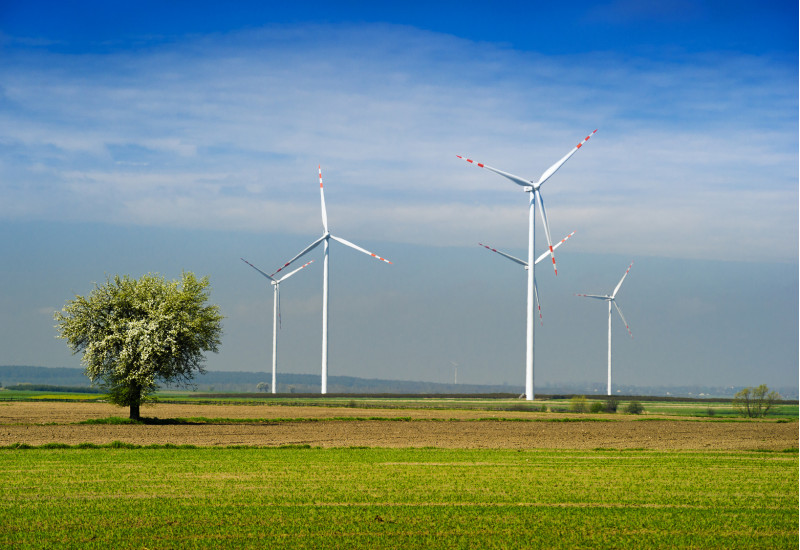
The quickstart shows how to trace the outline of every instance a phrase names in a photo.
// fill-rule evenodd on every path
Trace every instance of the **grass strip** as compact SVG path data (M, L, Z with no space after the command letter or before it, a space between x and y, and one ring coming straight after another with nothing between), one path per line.
M16 443L4 446L0 446L0 451L7 450L51 450L55 449L62 450L107 449L149 449L153 450L172 449L208 449L208 447L201 447L189 444L152 444L144 445L134 444L118 441L114 441L104 444L98 444L86 442L73 445L61 443L47 443L40 445L32 445L24 443ZM263 449L263 446L243 445L232 445L228 446L213 447L221 449ZM308 449L313 448L309 445L297 445L291 444L289 445L271 446L272 449Z
M421 418L407 417L367 416L307 417L238 418L226 417L181 417L171 418L143 417L138 420L114 416L110 417L86 419L73 422L50 422L40 423L15 422L6 425L21 426L95 425L197 425L258 424L337 422L506 422L529 423L582 423L622 422L626 421L641 422L755 423L797 423L797 420L781 419L731 419L692 417L673 418L669 417L612 417L608 418L587 416L555 417L535 417L531 418L517 417L437 418Z
M161 419L154 417L144 417L138 420L116 417L88 419L71 423L77 425L189 425L208 424L213 425L236 424L265 424L288 423L341 422L363 422L367 421L376 422L553 422L557 423L566 422L617 422L623 419L613 419L589 417L582 418L570 417L540 418L494 417L466 418L424 418L373 416L345 416L341 417L332 417L310 418L306 417L292 418L215 418L201 417L169 418Z
M7 445L0 445L0 451L7 450L48 450L57 449L61 450L102 449L151 449L155 450L164 449L303 449L322 448L304 444L266 445L238 445L216 446L212 447L187 444L153 444L141 445L118 441L113 441L109 443L101 444L86 442L72 445L58 442L52 442L39 445L33 445L25 443L15 443ZM626 453L634 452L639 453L650 452L654 453L663 452L655 449L639 448L621 448L621 449L598 447L591 450L595 452ZM773 449L754 448L754 449L739 451L745 453L778 454L800 454L799 448ZM383 449L383 447L351 446L337 448L344 449ZM675 450L674 453L696 453L696 450ZM725 453L730 451L707 451L712 452ZM424 447L430 449L435 449L435 447Z

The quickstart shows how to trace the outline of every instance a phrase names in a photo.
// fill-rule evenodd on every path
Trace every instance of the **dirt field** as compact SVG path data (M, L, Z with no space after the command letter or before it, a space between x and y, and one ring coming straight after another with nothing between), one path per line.
M256 446L307 445L322 447L368 446L379 447L504 448L639 448L669 450L780 450L798 447L798 424L769 421L731 422L641 418L627 415L597 416L611 421L558 422L554 420L575 415L543 413L443 410L369 409L249 405L182 405L160 404L141 409L143 416L163 419L192 417L254 419L260 421L245 424L133 425L81 425L73 423L88 419L127 415L127 410L109 405L90 403L10 402L0 404L0 445L23 443L37 445L53 442L75 444L87 442L101 444L116 441L143 445L168 443L207 446L252 445ZM322 419L331 418L410 418L410 421L362 420L288 421L276 419ZM542 419L538 422L478 420L487 418L510 419ZM578 418L590 419L592 415L582 415Z

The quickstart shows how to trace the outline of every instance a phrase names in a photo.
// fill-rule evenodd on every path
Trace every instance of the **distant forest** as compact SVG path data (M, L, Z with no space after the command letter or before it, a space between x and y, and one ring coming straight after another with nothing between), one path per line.
M328 380L328 391L332 394L501 394L519 395L525 391L522 385L477 385L374 379L343 376L330 376ZM22 384L68 387L72 391L90 388L90 382L81 368L24 366L0 366L0 387L10 387ZM272 373L210 371L205 374L197 376L191 389L204 392L225 393L259 392L259 384L270 384ZM615 387L620 395L686 397L712 398L717 397L731 397L742 388L738 386L716 387L684 386L632 386L620 385ZM320 390L320 375L314 374L278 373L278 393L317 394ZM543 395L605 395L605 384L600 382L536 387L536 393ZM777 387L772 389L779 392L783 399L798 399L798 387ZM161 386L165 389L180 389L175 387Z
M523 392L523 388L509 385L482 385L452 384L372 379L342 376L330 376L328 380L328 392L334 393L380 394L384 393L401 394L503 393L518 394ZM89 388L90 382L81 368L53 368L30 366L0 366L0 385L7 387L23 384ZM257 392L260 384L271 384L271 373L209 371L205 374L195 377L193 386L188 387L199 391L221 393ZM308 374L277 373L278 393L320 393L320 376ZM173 386L162 385L162 389L181 389Z

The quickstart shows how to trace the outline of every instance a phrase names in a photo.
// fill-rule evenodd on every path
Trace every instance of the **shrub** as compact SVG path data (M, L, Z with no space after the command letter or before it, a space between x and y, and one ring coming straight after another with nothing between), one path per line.
M604 404L604 403L598 401L594 401L591 405L590 411L593 413L599 413L604 412L606 408Z
M739 410L742 415L749 417L765 417L776 401L780 401L780 396L777 392L771 391L766 385L762 384L757 387L747 387L735 394L733 401L733 405Z
M625 406L625 412L629 414L640 414L644 412L644 408L640 402L636 401L632 401Z
M588 411L588 404L587 400L585 396L573 396L570 401L570 411L576 413L584 413Z
M547 406L543 404L541 405L532 404L524 403L518 403L510 406L505 410L520 412L547 412Z
M605 402L605 411L608 413L616 413L618 406L618 398L614 396L609 396Z

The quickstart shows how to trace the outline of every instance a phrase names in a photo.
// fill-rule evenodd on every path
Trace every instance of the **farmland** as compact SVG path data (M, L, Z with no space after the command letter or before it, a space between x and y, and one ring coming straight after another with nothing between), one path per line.
M796 419L749 420L649 415L543 413L496 409L496 403L442 403L432 406L348 402L297 402L224 405L164 402L141 410L150 421L132 425L114 419L123 409L95 402L0 402L0 546L29 548L66 547L164 548L213 546L319 548L341 547L484 548L572 547L797 548L798 529L798 429Z

